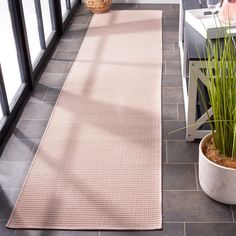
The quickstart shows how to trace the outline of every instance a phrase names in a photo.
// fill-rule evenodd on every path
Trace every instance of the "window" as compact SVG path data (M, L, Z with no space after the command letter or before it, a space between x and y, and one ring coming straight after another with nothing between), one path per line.
M0 123L0 143L3 141L21 107L26 99L29 92L42 69L58 39L65 29L72 13L71 6L75 7L79 0L73 0L72 5L70 0L11 0L0 0L0 31L1 35L0 40Z
M14 36L9 9L7 1L0 1L0 27L1 31L0 44L0 61L3 79L5 86L8 103L9 104L11 104L19 88L22 83L21 79L21 75L20 71L17 51Z

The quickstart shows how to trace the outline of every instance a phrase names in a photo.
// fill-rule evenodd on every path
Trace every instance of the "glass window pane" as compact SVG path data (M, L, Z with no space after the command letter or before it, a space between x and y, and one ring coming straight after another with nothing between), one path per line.
M41 8L43 20L44 29L45 39L46 41L50 35L52 31L52 25L50 12L49 3L50 0L41 0Z
M72 8L76 2L76 0L70 0L71 6Z
M34 1L30 0L22 0L23 5L24 15L27 33L28 40L30 52L31 60L32 64L34 63L38 55L41 50L39 38L38 27L36 13Z
M0 61L2 70L3 78L5 85L8 100L9 104L12 102L13 98L14 97L22 82L21 83L21 78L18 61L17 56L17 52L13 33L10 15L8 5L8 1L0 1L0 27L1 31L0 44Z
M63 17L66 12L67 10L66 4L66 0L60 0L61 4L61 8L62 14Z
M3 117L2 109L0 107L0 119L4 118Z

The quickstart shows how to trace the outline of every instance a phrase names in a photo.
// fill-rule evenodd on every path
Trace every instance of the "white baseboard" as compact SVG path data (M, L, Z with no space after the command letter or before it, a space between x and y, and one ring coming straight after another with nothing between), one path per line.
M179 1L181 0L114 0L111 2L116 3L130 3L145 4L179 4ZM84 3L85 0L83 0Z

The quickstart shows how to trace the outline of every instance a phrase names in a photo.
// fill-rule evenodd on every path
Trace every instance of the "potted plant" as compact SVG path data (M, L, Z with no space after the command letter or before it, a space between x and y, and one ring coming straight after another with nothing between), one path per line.
M199 178L200 184L204 192L210 197L217 201L227 204L236 204L236 50L235 43L230 32L227 33L223 39L208 40L206 58L203 63L206 63L206 69L205 74L208 84L206 85L213 114L213 120L208 113L209 122L211 129L211 133L204 138L202 140L199 147Z

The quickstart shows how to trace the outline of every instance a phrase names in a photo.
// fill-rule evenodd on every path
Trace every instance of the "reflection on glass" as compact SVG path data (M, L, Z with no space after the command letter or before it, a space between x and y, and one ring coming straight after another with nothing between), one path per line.
M50 0L41 0L41 8L43 20L44 29L45 39L46 41L50 35L52 31L52 25L50 12L49 3Z
M66 12L67 10L66 4L66 0L60 0L61 4L61 8L62 14L63 17Z
M15 95L21 84L21 78L18 61L16 48L14 38L12 27L11 20L8 7L8 1L0 1L0 28L1 32L0 43L0 61L2 70L3 78L5 85L7 96L7 97L9 104L12 102L13 98ZM1 117L3 115L1 114L0 114Z
M22 0L23 7L25 20L26 27L28 40L30 52L31 60L32 64L34 63L38 55L41 50L39 38L38 27L37 20L36 16L35 5L33 0Z

